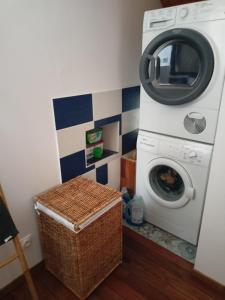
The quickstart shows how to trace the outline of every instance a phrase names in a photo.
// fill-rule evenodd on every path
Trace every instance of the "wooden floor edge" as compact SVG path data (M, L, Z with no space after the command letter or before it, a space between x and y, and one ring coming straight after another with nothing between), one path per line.
M1 289L0 290L0 299L8 294L14 289L20 285L24 283L25 283L25 279L23 274L22 274L10 283ZM31 275L32 275L36 274L41 271L44 267L44 262L43 260L37 264L31 268L30 267Z
M222 285L222 284L207 276L197 270L193 269L192 272L192 276L204 284L208 286L214 290L219 292L223 291L224 293L225 289L225 285Z

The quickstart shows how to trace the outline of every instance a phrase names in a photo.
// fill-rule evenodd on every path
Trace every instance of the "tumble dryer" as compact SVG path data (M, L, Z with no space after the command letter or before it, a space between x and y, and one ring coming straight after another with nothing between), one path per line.
M140 121L140 129L163 134L206 143L213 144L215 136L218 116L224 83L225 67L225 57L224 53L225 45L224 31L225 25L225 0L213 0L150 11L146 12L144 17L143 32L142 55L140 65L140 77L142 85L141 92Z
M203 144L165 136L144 131L140 131L137 144L137 156L136 193L142 197L144 204L144 216L145 220L193 244L197 244L207 185L212 151L213 145Z

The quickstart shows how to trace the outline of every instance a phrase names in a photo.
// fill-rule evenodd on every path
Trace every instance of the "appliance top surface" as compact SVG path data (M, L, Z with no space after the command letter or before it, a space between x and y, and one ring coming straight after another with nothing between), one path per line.
M169 27L176 25L181 25L187 23L194 23L221 20L225 20L225 0L214 0L212 1L205 1L183 5L166 8L158 9L156 10L146 11L144 17L144 21L143 32L151 30L161 29Z

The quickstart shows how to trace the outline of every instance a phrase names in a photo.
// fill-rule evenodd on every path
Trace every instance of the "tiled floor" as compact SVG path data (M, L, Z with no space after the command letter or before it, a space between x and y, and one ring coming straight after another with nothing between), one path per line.
M151 224L146 222L141 226L139 227L131 225L124 221L124 225L128 227L146 238L153 241L159 245L165 248L188 261L192 263L194 263L196 254L196 251L197 247L161 229Z

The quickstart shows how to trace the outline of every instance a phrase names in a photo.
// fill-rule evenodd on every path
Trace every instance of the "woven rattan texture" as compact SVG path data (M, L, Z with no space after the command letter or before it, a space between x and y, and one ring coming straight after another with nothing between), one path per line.
M59 215L63 217L73 224L78 225L82 223L89 218L94 214L112 202L120 197L120 193L114 189L110 187L99 184L83 177L77 177L69 181L48 191L37 196L37 201L53 211Z
M47 269L52 273L60 280L81 299L85 299L94 289L95 287L103 281L122 260L122 206L121 201L77 234L57 222L53 219L40 211L39 220L43 251Z

